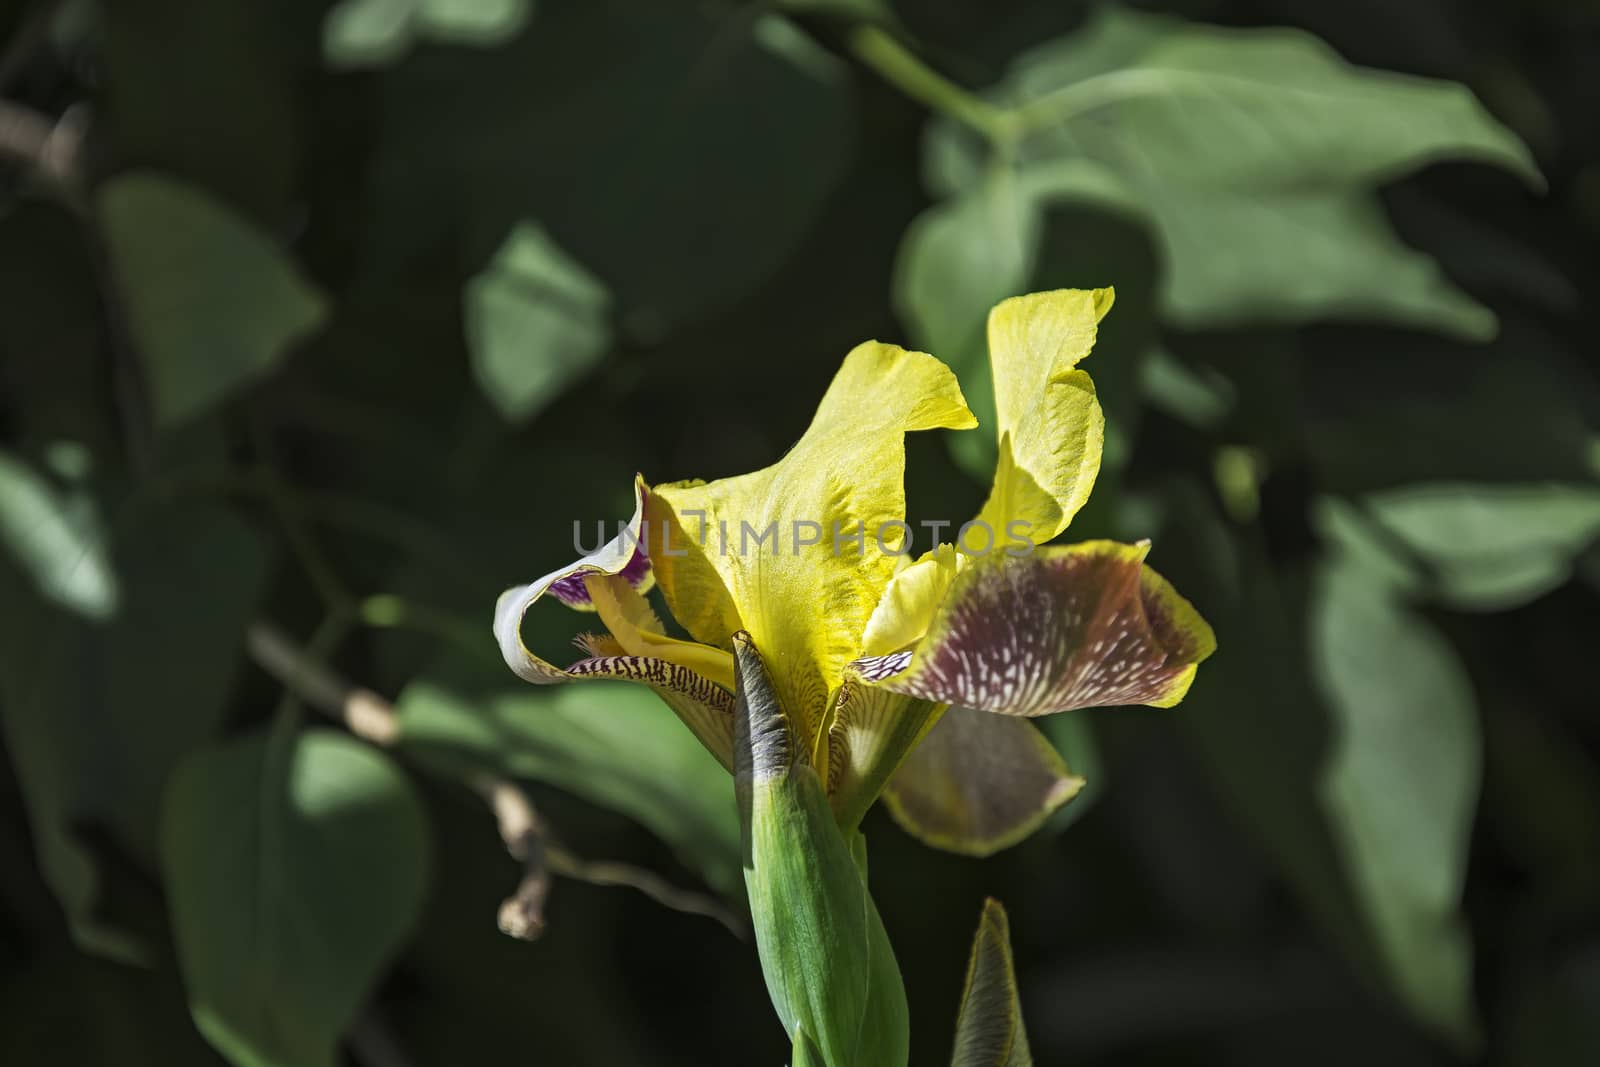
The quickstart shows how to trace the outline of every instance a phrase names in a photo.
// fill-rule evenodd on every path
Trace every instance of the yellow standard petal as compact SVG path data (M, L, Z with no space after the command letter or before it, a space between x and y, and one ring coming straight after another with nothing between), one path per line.
M844 665L859 654L868 619L896 568L895 552L904 546L904 434L908 431L976 426L952 371L932 356L870 341L849 353L801 440L778 463L754 473L706 484L684 483L656 487L650 492L647 513L653 536L666 524L669 543L651 553L658 581L673 614L698 641L725 646L735 629L745 628L763 653L778 696L808 744L815 745L830 692L839 683Z
M916 562L898 572L893 578L869 619L862 641L862 652L866 655L883 655L909 647L922 637L945 597L958 569L958 559L954 546L946 543L928 552Z
M1090 375L1075 368L1093 347L1099 321L1112 305L1112 289L1052 291L1011 298L994 307L988 319L988 339L995 391L1000 449L994 484L978 519L994 531L995 544L1019 537L1041 545L1058 535L1087 500L1099 470L1104 438L1104 419Z

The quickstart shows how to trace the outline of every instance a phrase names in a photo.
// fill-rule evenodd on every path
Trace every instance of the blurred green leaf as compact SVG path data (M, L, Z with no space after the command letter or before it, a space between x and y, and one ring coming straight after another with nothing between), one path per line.
M1137 427L1139 370L1155 329L1150 288L1155 267L1154 251L1134 224L1054 198L1055 191L1099 187L1076 160L1017 170L991 166L976 186L923 212L905 233L895 267L893 300L915 343L949 363L958 372L968 404L982 426L994 425L993 386L985 329L990 308L1003 299L1032 289L1065 287L1094 288L1116 283L1117 305L1100 325L1093 371L1107 421L1106 453L1100 477L1103 486L1125 461ZM992 476L997 458L997 439L991 431L950 435L950 450L962 468L981 480Z
M991 96L1010 116L1015 144L996 154L992 165L1017 171L1017 186L1040 198L1077 200L1143 219L1154 227L1166 259L1163 311L1179 325L1203 326L1250 320L1298 321L1329 316L1370 316L1480 338L1493 333L1493 316L1448 282L1430 258L1407 247L1394 234L1370 187L1442 159L1473 159L1506 167L1538 186L1543 183L1524 146L1458 85L1350 67L1314 37L1290 30L1225 30L1106 7L1080 33L1024 54ZM973 190L997 180L976 158L981 143L945 122L930 136L927 170L935 191ZM909 260L930 254L914 227L901 254ZM927 269L903 263L903 276Z
M291 216L304 190L305 165L314 131L306 129L308 81L314 74L317 5L264 5L254 0L211 0L200 6L185 0L137 0L136 4L101 5L90 1L103 33L103 49L87 51L101 67L104 128L112 158L183 178L225 199L229 206L262 223L275 224Z
M512 232L490 265L467 285L464 298L467 341L479 385L499 410L510 419L523 419L535 414L598 361L610 345L609 296L605 288L557 245L541 227L522 222Z
M1456 484L1431 484L1378 492L1365 498L1372 517L1432 569L1430 591L1451 606L1473 610L1496 611L1519 606L1564 583L1571 575L1575 557L1600 536L1600 489L1578 486L1507 486Z
M1198 429L1214 429L1226 419L1235 404L1235 390L1230 382L1219 374L1189 367L1163 348L1153 350L1143 364L1140 382L1142 396L1149 405Z
M1063 805L1050 815L1043 825L1043 830L1052 833L1062 831L1089 812L1106 788L1106 769L1094 731L1090 709L1084 709L1073 713L1048 716L1038 721L1038 725L1060 755L1067 769L1084 783L1068 804Z
M378 279L434 263L440 247L458 249L475 270L522 220L538 219L557 244L612 290L620 333L647 342L731 306L780 266L803 240L847 163L856 125L841 64L779 15L755 9L726 11L635 0L545 0L536 29L491 52L424 50L382 73L382 113L371 194L364 203L374 239L363 248L365 270Z
M1582 355L1538 340L1544 329L1507 316L1501 338L1487 346L1463 346L1435 338L1386 336L1364 330L1308 351L1290 368L1300 377L1308 403L1302 423L1320 482L1327 490L1353 494L1421 482L1524 483L1550 481L1580 483L1594 476L1586 454L1600 390ZM1485 426L1517 426L1515 434L1484 433Z
M101 891L92 855L79 835L87 825L104 829L137 860L155 864L160 799L167 777L180 758L215 732L236 671L244 626L254 611L264 577L265 549L256 531L227 513L203 508L174 508L164 502L160 510L136 511L114 554L125 592L116 616L95 626L49 611L25 595L0 598L5 629L0 637L0 706L7 741L27 803L41 868L81 941L125 958L129 950L95 921Z
M506 776L549 783L635 820L663 839L720 891L732 891L740 882L738 817L728 774L654 694L639 686L590 682L560 688L482 689L424 677L406 686L396 704L402 730L399 745L410 754L456 769L492 769Z
M1168 524L1156 542L1162 546L1162 572L1189 595L1222 637L1223 649L1207 663L1173 721L1228 814L1257 841L1329 944L1375 987L1384 988L1387 970L1316 787L1327 762L1328 715L1310 672L1304 567L1271 560L1251 530L1225 523L1208 495L1191 481L1170 487Z
M1472 993L1472 948L1460 910L1481 775L1481 738L1472 686L1454 652L1441 635L1399 601L1385 576L1336 551L1316 576L1309 610L1313 672L1333 714L1334 734L1331 755L1321 780L1321 799L1398 996L1421 1021L1466 1047L1478 1040Z
M955 367L971 369L961 377L964 393L982 423L993 423L994 397L992 377L987 371L986 321L990 307L1025 290L1033 271L1043 224L1042 212L1014 173L997 170L970 190L929 209L915 220L903 238L894 279L894 298L897 309L918 341ZM975 469L992 468L994 447L991 443L986 455L972 457Z
M105 230L119 293L127 306L129 326L143 361L157 421L165 427L187 420L269 373L295 343L317 328L326 314L326 300L272 240L201 190L151 171L118 176L99 189L97 205Z
M957 1026L952 1067L1031 1067L1033 1061L1027 1040L1012 959L1008 921L1004 908L991 898L985 902L982 918L973 945Z
M119 598L119 584L106 553L105 536L93 498L81 489L60 491L18 457L0 449L0 539L42 596L84 617L103 620L115 613Z
M293 734L280 725L270 736L260 733L194 755L175 773L167 794L163 830L163 860L180 963L197 1027L237 1067L333 1067L341 1035L354 1018L384 966L405 940L418 916L424 895L428 842L423 809L409 782L386 755L346 735L319 729Z
M487 47L499 45L524 29L534 10L534 0L343 0L326 15L323 27L323 51L330 65L338 67L365 67L386 65L400 58L418 39L447 44Z

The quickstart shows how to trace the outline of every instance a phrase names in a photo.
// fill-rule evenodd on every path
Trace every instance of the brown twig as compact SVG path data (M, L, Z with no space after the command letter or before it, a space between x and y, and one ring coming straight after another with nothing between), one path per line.
M509 853L523 864L523 876L515 892L501 906L498 918L501 931L523 940L535 940L545 928L544 908L554 874L595 885L631 887L672 910L713 918L739 937L748 936L740 919L713 898L676 887L650 871L615 861L589 861L578 857L553 840L548 826L524 790L503 777L482 773L468 782L494 813L499 834ZM268 623L257 622L247 632L247 647L254 662L292 693L323 714L342 722L353 734L381 747L394 747L400 736L400 722L391 704L372 691L349 683Z
M523 863L524 873L516 891L502 903L497 916L498 926L504 934L523 940L533 940L542 934L545 922L543 909L551 886L550 869L547 865L547 829L536 809L524 791L501 779L485 776L472 783L495 814L498 832L509 853Z
M58 186L74 190L79 177L78 158L83 136L82 112L76 108L70 109L57 121L28 107L8 100L0 99L0 154L33 168L41 177Z

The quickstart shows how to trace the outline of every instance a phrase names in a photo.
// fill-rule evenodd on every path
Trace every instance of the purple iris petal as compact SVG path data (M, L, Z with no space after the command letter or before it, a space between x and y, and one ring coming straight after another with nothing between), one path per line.
M583 578L590 571L580 571L557 580L548 588L548 593L570 607L587 608L593 606ZM644 547L636 546L633 554L620 573L636 590L646 584L651 574L651 566Z

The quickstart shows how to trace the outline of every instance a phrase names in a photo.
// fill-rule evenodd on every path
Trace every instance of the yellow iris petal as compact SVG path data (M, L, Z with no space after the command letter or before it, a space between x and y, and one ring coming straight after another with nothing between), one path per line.
M585 577L584 582L595 610L624 655L652 657L682 666L730 690L734 688L733 660L731 654L724 650L668 636L646 598L624 579L616 575L590 574Z
M894 576L869 619L862 641L862 655L883 655L911 646L923 636L943 601L958 568L958 557L952 544L942 544Z
M1008 299L990 311L988 337L996 401L1000 452L992 491L978 517L1002 544L1011 533L1040 545L1059 535L1088 498L1099 469L1104 437L1104 420L1091 378L1076 366L1093 348L1098 322L1112 305L1112 289L1051 291Z
M653 488L647 513L656 536L667 521L670 545L650 554L658 582L675 617L700 641L723 646L741 624L761 650L779 699L809 743L815 744L830 692L840 682L843 666L859 654L868 619L895 571L895 550L903 545L904 491L904 432L937 428L967 429L976 425L953 373L935 357L871 341L849 353L801 440L778 463L754 473L706 484L684 483Z

